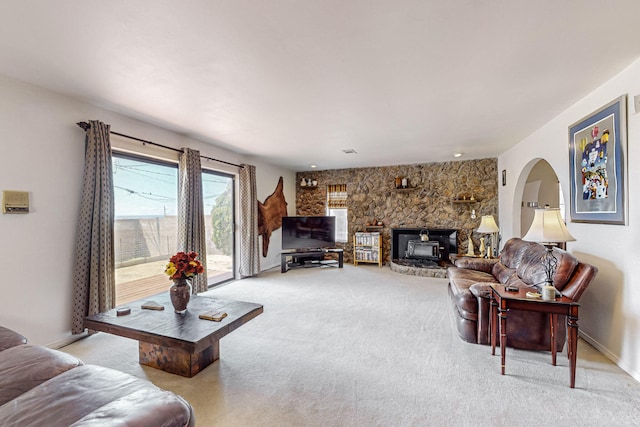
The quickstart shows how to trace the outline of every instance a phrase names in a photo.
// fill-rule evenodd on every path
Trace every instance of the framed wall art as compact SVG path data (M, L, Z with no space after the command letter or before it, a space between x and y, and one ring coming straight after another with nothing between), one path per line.
M627 96L623 95L569 127L570 187L570 207L571 221L593 223L626 225L627 218L626 205L627 180L626 175L626 108Z

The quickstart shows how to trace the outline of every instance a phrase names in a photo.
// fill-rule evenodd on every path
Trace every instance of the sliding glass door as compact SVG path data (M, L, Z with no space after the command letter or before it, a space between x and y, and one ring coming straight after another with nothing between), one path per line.
M167 261L177 250L177 222L178 164L145 157L114 152L112 160L115 198L115 258L116 304L121 305L167 291L171 283L164 272ZM207 170L202 170L205 225L207 244L207 272L209 287L234 279L234 176Z
M171 283L163 272L168 258L176 252L178 167L175 163L163 162L147 158L114 153L112 160L115 201L115 221L114 228L116 299L116 305L124 304L162 292L167 291Z
M234 249L234 227L234 180L233 176L203 169L202 177L205 220L205 227L207 238L207 272L210 287L233 279L235 247Z

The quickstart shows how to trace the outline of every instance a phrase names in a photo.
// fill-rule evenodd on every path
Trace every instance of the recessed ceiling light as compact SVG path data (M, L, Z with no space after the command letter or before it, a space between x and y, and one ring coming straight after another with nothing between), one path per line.
M357 154L356 150L351 148L349 149L343 149L342 151L346 154Z
M317 168L317 165L313 164L309 166L313 169Z
M453 157L454 156L456 158L458 158L462 156L464 154L462 153L454 153Z

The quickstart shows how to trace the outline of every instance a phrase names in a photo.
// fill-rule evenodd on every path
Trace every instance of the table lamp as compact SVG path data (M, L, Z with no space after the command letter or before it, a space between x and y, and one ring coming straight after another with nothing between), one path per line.
M492 215L485 215L481 217L481 222L479 227L476 231L481 234L489 234L492 238L488 246L487 251L487 258L493 258L493 251L492 246L497 239L493 239L493 235L499 232L499 228L496 223ZM482 255L484 251L483 243L483 239L481 239L481 247L480 249Z
M561 216L559 208L540 208L535 210L535 214L531 226L526 234L522 239L527 241L538 242L545 246L546 251L541 260L546 273L545 286L549 286L553 287L553 276L555 272L557 264L557 260L553 254L553 247L562 242L575 241L576 239L569 233Z

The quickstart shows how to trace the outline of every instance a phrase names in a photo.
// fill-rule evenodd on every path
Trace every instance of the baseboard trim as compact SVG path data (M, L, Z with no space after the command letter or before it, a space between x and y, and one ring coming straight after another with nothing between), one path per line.
M630 366L626 363L617 355L613 353L608 349L592 337L583 331L579 331L580 337L584 339L588 343L595 348L606 357L616 364L620 368L628 374L637 381L640 382L640 372L636 370Z
M88 336L88 332L82 332L84 333L72 335L66 338L47 345L47 347L55 349L59 349L68 345L69 345L74 342L84 338Z

